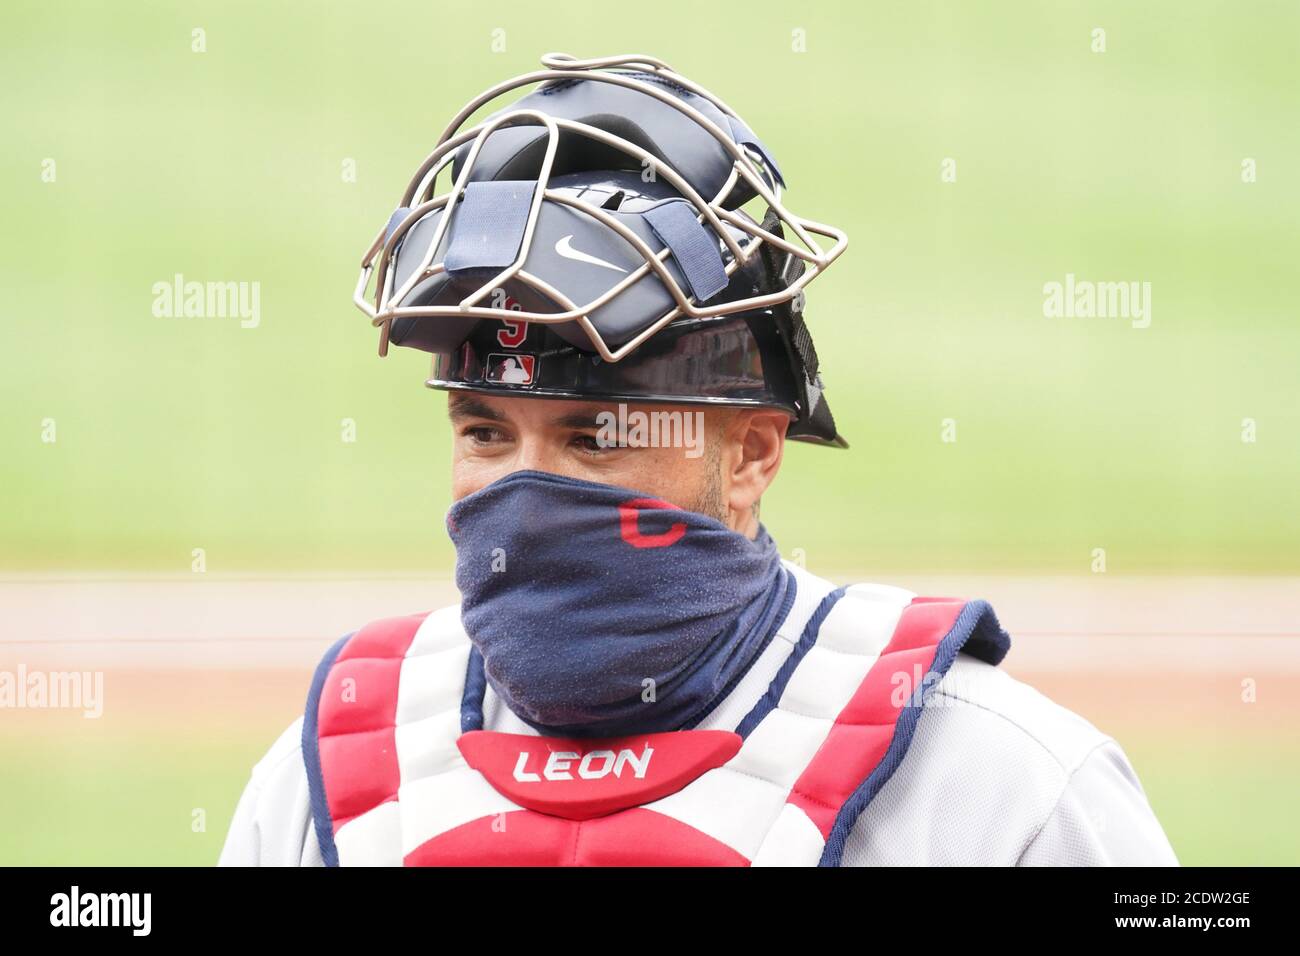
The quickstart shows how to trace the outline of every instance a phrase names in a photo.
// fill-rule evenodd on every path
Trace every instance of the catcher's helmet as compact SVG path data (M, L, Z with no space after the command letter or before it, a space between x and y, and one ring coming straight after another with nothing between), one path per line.
M844 447L823 396L818 360L802 317L803 287L841 254L848 240L839 229L793 216L781 203L782 174L763 144L725 104L654 58L639 55L580 61L555 53L542 58L545 69L504 82L473 100L453 119L408 186L399 207L367 251L354 299L381 329L380 354L391 344L434 353L430 387L558 398L765 406L785 409L792 417L788 437ZM475 111L508 91L535 84L538 88L464 132L459 129ZM450 191L434 196L436 179L450 166ZM761 222L741 208L752 201L766 203ZM835 240L824 252L811 234Z

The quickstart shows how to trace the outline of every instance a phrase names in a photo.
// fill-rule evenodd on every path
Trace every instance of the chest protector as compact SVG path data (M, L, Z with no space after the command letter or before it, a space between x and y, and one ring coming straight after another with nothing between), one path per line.
M692 729L602 739L543 737L508 711L485 681L482 659L461 626L458 607L371 623L333 646L316 670L303 726L303 746L316 836L326 865L475 865L604 866L639 865L839 865L849 829L905 757L926 695L962 651L997 665L1010 643L986 602L917 597L898 588L859 584L842 589L791 566L799 593L784 622L739 682L700 725ZM483 730L485 711L499 718L488 722L520 732Z

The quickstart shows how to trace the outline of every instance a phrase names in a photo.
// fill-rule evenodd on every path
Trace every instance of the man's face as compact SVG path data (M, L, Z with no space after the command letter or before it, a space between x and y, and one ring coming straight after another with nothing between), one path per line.
M689 447L680 441L676 447L632 447L607 443L611 428L601 429L603 412L618 422L619 407L617 402L553 400L452 392L448 399L453 434L452 496L456 501L517 470L534 470L642 491L675 505L733 524L724 496L723 451L735 413L729 409L679 405L624 403L624 421L634 421L634 413L677 412L685 427L677 434L691 440ZM696 426L702 420L702 434L696 434Z

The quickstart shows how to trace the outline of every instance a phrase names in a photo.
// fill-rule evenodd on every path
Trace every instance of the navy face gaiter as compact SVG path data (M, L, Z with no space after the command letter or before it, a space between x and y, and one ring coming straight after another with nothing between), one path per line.
M596 737L686 729L704 717L733 686L775 632L790 607L795 586L765 528L753 541L711 517L677 508L633 490L534 471L519 470L454 503L447 515L447 527L457 551L456 581L462 596L462 623L483 658L486 679L516 715L542 733L560 736Z

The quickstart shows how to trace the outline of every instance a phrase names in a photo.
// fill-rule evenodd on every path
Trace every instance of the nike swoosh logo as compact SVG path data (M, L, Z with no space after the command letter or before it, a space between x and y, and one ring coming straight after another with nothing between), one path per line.
M560 255L566 258L606 268L626 274L627 270L597 257L573 248L571 244L572 234L563 237L555 244L555 251Z

